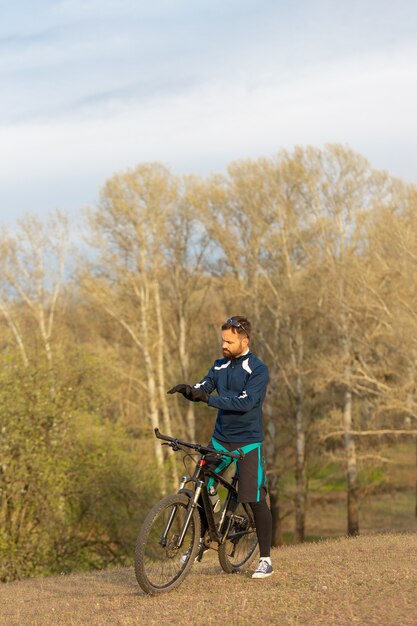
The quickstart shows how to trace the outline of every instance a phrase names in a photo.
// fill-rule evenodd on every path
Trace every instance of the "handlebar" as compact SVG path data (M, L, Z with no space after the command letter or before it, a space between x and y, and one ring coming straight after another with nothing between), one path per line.
M231 452L225 451L219 451L209 447L196 443L187 442L161 434L158 428L154 428L154 432L156 437L167 442L172 447L177 450L181 447L187 447L196 450L202 454L206 454L210 453L215 455L219 457L223 456L227 456L234 459L243 459L245 455L239 447L238 450L239 454Z

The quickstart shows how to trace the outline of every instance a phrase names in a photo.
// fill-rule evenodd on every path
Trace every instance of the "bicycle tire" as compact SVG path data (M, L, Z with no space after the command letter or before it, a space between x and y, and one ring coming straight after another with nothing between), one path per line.
M154 595L173 590L180 584L189 573L198 551L201 526L199 512L195 509L192 516L181 548L177 548L176 544L185 516L189 501L189 497L181 494L172 494L157 502L148 514L139 532L136 543L134 565L136 578L139 585L145 593ZM175 506L172 522L169 529L165 546L161 545L160 541L165 524L172 511ZM180 559L183 555L186 559Z
M252 515L246 505L239 503L235 511L232 515L232 521L226 541L219 546L218 551L218 559L223 570L227 573L234 573L244 570L252 563L256 556L258 551L258 543L255 526Z

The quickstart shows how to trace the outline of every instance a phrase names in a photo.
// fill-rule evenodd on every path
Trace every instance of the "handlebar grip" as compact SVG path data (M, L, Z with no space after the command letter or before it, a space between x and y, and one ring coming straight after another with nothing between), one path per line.
M160 433L159 428L155 427L154 430L155 436L159 439L161 439L167 441L173 441L175 440L171 437L169 437Z

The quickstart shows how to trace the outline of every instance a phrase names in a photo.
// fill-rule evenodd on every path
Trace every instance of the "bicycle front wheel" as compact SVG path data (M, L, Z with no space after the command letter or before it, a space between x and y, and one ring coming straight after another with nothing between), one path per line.
M220 564L223 570L228 573L233 573L244 569L251 564L257 554L258 543L255 526L252 514L248 505L239 503L235 511L232 515L232 519L228 535L226 541L218 547L218 556Z
M151 509L144 522L137 538L135 554L135 575L140 586L146 593L156 594L172 590L179 585L189 572L197 554L199 545L201 523L198 511L194 509L182 545L179 549L177 543L185 522L189 500L188 496L180 494L175 494L164 498Z

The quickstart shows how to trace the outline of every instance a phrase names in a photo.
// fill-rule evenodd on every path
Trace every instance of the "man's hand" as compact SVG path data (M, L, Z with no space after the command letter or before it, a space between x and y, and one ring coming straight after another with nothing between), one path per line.
M202 401L206 403L208 403L209 395L204 389L200 388L191 387L190 397L187 396L187 399L192 400L190 401L198 402Z
M187 384L179 384L167 391L168 394L181 393L185 397L190 400L191 386Z
M203 389L199 388L192 387L187 384L178 384L166 392L169 394L180 393L187 399L194 402L198 402L202 401L207 403L209 396Z

